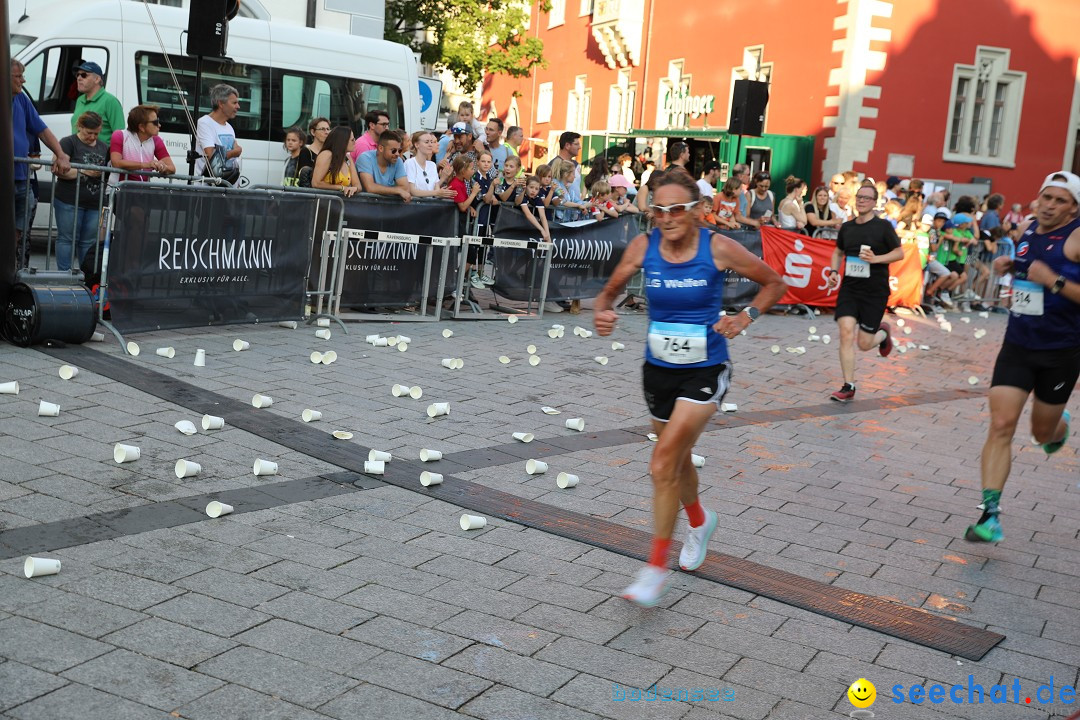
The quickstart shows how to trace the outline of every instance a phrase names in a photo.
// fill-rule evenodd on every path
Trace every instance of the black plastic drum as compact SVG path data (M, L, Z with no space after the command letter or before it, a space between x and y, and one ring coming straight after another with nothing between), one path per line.
M25 347L48 340L57 340L71 344L79 344L88 341L95 330L97 321L94 300L87 287L76 285L54 286L17 283L12 287L4 317L5 333L10 341L17 345Z

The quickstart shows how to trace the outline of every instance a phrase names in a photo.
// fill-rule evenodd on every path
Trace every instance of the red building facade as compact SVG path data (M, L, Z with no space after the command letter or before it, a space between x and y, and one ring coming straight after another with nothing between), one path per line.
M1080 2L1073 0L820 0L808 3L789 0L659 2L655 0L554 0L550 14L533 9L529 32L543 39L548 67L523 80L489 76L483 87L483 105L552 150L559 132L568 129L587 134L669 131L671 137L727 128L733 84L736 79L767 80L770 94L765 133L815 137L811 184L835 172L850 169L879 179L891 174L958 183L987 182L1011 202L1028 202L1046 173L1063 168L1080 169L1080 34Z

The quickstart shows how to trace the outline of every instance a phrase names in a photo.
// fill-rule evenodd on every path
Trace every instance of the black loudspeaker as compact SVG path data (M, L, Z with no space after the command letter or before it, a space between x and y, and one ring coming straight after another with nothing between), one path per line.
M735 135L761 136L763 132L765 113L769 98L768 83L763 81L735 80L728 132Z
M189 17L186 54L211 57L225 57L227 51L228 29L228 20L235 16L239 9L239 0L190 0Z
M57 340L67 343L79 344L88 341L96 328L97 320L93 296L87 288L80 285L52 286L17 283L12 287L4 318L6 335L13 344L25 347L47 340Z

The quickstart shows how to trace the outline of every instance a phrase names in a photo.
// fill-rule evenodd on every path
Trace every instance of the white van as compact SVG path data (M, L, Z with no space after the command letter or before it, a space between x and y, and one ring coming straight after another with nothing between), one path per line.
M237 16L228 23L228 60L203 60L201 91L195 97L196 58L185 55L188 10L126 0L57 0L31 3L24 20L18 20L20 9L11 7L11 53L26 65L26 90L46 123L58 138L71 135L71 116L76 96L73 68L82 61L95 61L105 70L106 90L118 97L126 113L141 102L160 106L161 134L179 173L188 173L187 151L191 146L191 131L155 32L159 32L194 120L208 111L209 88L223 82L238 88L241 110L232 123L242 149L242 176L253 184L280 184L285 157L283 131L296 124L306 129L312 117L328 117L333 125L348 124L358 136L364 131L363 115L375 109L389 113L391 128L419 129L419 84L415 57L408 47L391 42Z

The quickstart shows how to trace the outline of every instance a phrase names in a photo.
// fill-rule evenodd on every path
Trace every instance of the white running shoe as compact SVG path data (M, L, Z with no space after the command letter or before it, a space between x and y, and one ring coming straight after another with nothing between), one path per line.
M672 570L648 564L638 571L634 582L623 591L622 596L644 607L655 607L668 589L670 577L674 574Z
M698 569L703 563L706 557L708 548L708 542L717 526L718 518L717 514L713 511L705 509L706 520L700 527L690 527L685 537L679 559L679 565L683 570L692 571Z
M478 289L485 289L486 285L481 281L479 274L475 271L473 271L470 276L470 283L473 288Z

